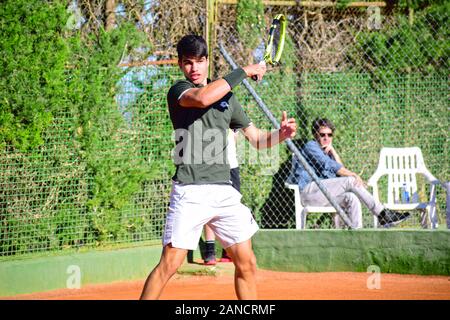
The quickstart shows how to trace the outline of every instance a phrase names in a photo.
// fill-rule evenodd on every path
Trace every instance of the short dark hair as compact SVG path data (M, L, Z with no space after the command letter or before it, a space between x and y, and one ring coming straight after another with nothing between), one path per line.
M188 57L194 57L199 58L204 57L208 58L208 50L206 42L202 36L194 35L186 35L178 41L177 47L178 59L181 60L183 56Z
M312 126L312 128L311 128L313 136L315 136L319 131L320 127L327 127L333 131L334 133L335 128L334 124L329 119L325 118L317 118L313 121Z

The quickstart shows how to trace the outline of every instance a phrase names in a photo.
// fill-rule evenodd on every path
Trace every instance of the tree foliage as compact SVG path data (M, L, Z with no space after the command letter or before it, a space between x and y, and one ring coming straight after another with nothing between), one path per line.
M63 29L68 15L62 2L55 1L42 5L39 1L16 0L8 0L0 3L0 19L1 23L0 34L1 67L0 74L0 149L4 149L8 145L13 146L23 151L29 150L43 143L42 132L48 127L52 120L52 114L56 109L64 108L65 102L65 67L70 58L70 50L62 35Z
M70 37L70 45L74 58L69 72L70 76L68 83L69 102L75 122L75 135L80 156L87 164L88 176L94 178L87 207L91 217L93 229L97 232L100 240L118 237L125 232L121 214L122 210L131 206L133 199L133 194L139 190L143 181L149 177L150 169L139 157L133 156L138 152L130 142L130 138L126 133L127 126L122 115L119 111L115 98L117 84L126 71L117 66L122 57L128 55L130 50L146 43L145 35L139 32L134 25L124 23L119 27L107 32L102 28L96 33L84 35L79 31Z
M449 34L448 23L449 25L448 13L450 9L450 3L438 3L423 8L425 1L410 2L411 7L421 8L410 17L400 14L395 16L398 22L393 26L376 30L364 32L358 38L358 42L349 57L359 66L359 58L365 67L379 78L383 78L397 74L403 74L413 72L447 72L450 53ZM408 3L399 2L399 7ZM364 52L363 57L357 52Z
M246 48L254 49L261 43L262 37L262 33L264 30L264 6L261 0L239 0L237 5L236 20L237 29L240 37L244 44Z

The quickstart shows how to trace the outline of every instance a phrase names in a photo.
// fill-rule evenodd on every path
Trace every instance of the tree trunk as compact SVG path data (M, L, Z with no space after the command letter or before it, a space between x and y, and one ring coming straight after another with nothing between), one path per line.
M115 24L115 0L108 0L106 1L105 10L106 8L105 15L106 16L105 27L106 31L109 31L113 29Z

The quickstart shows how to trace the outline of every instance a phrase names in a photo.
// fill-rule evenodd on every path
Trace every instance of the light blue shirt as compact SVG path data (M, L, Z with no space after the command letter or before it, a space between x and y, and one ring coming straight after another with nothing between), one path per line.
M337 172L343 165L337 162L332 156L325 153L317 141L311 140L304 145L300 152L316 174L321 179L337 178ZM293 175L295 180L298 184L300 191L301 191L313 180L294 155L293 164Z

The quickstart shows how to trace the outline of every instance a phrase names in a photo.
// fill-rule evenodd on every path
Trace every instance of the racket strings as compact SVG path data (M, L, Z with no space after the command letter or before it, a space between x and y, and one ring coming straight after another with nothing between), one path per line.
M270 56L271 54L271 59L274 63L279 62L276 59L277 54L280 48L281 29L281 25L279 21L275 21L277 22L272 25L271 42L271 49Z

